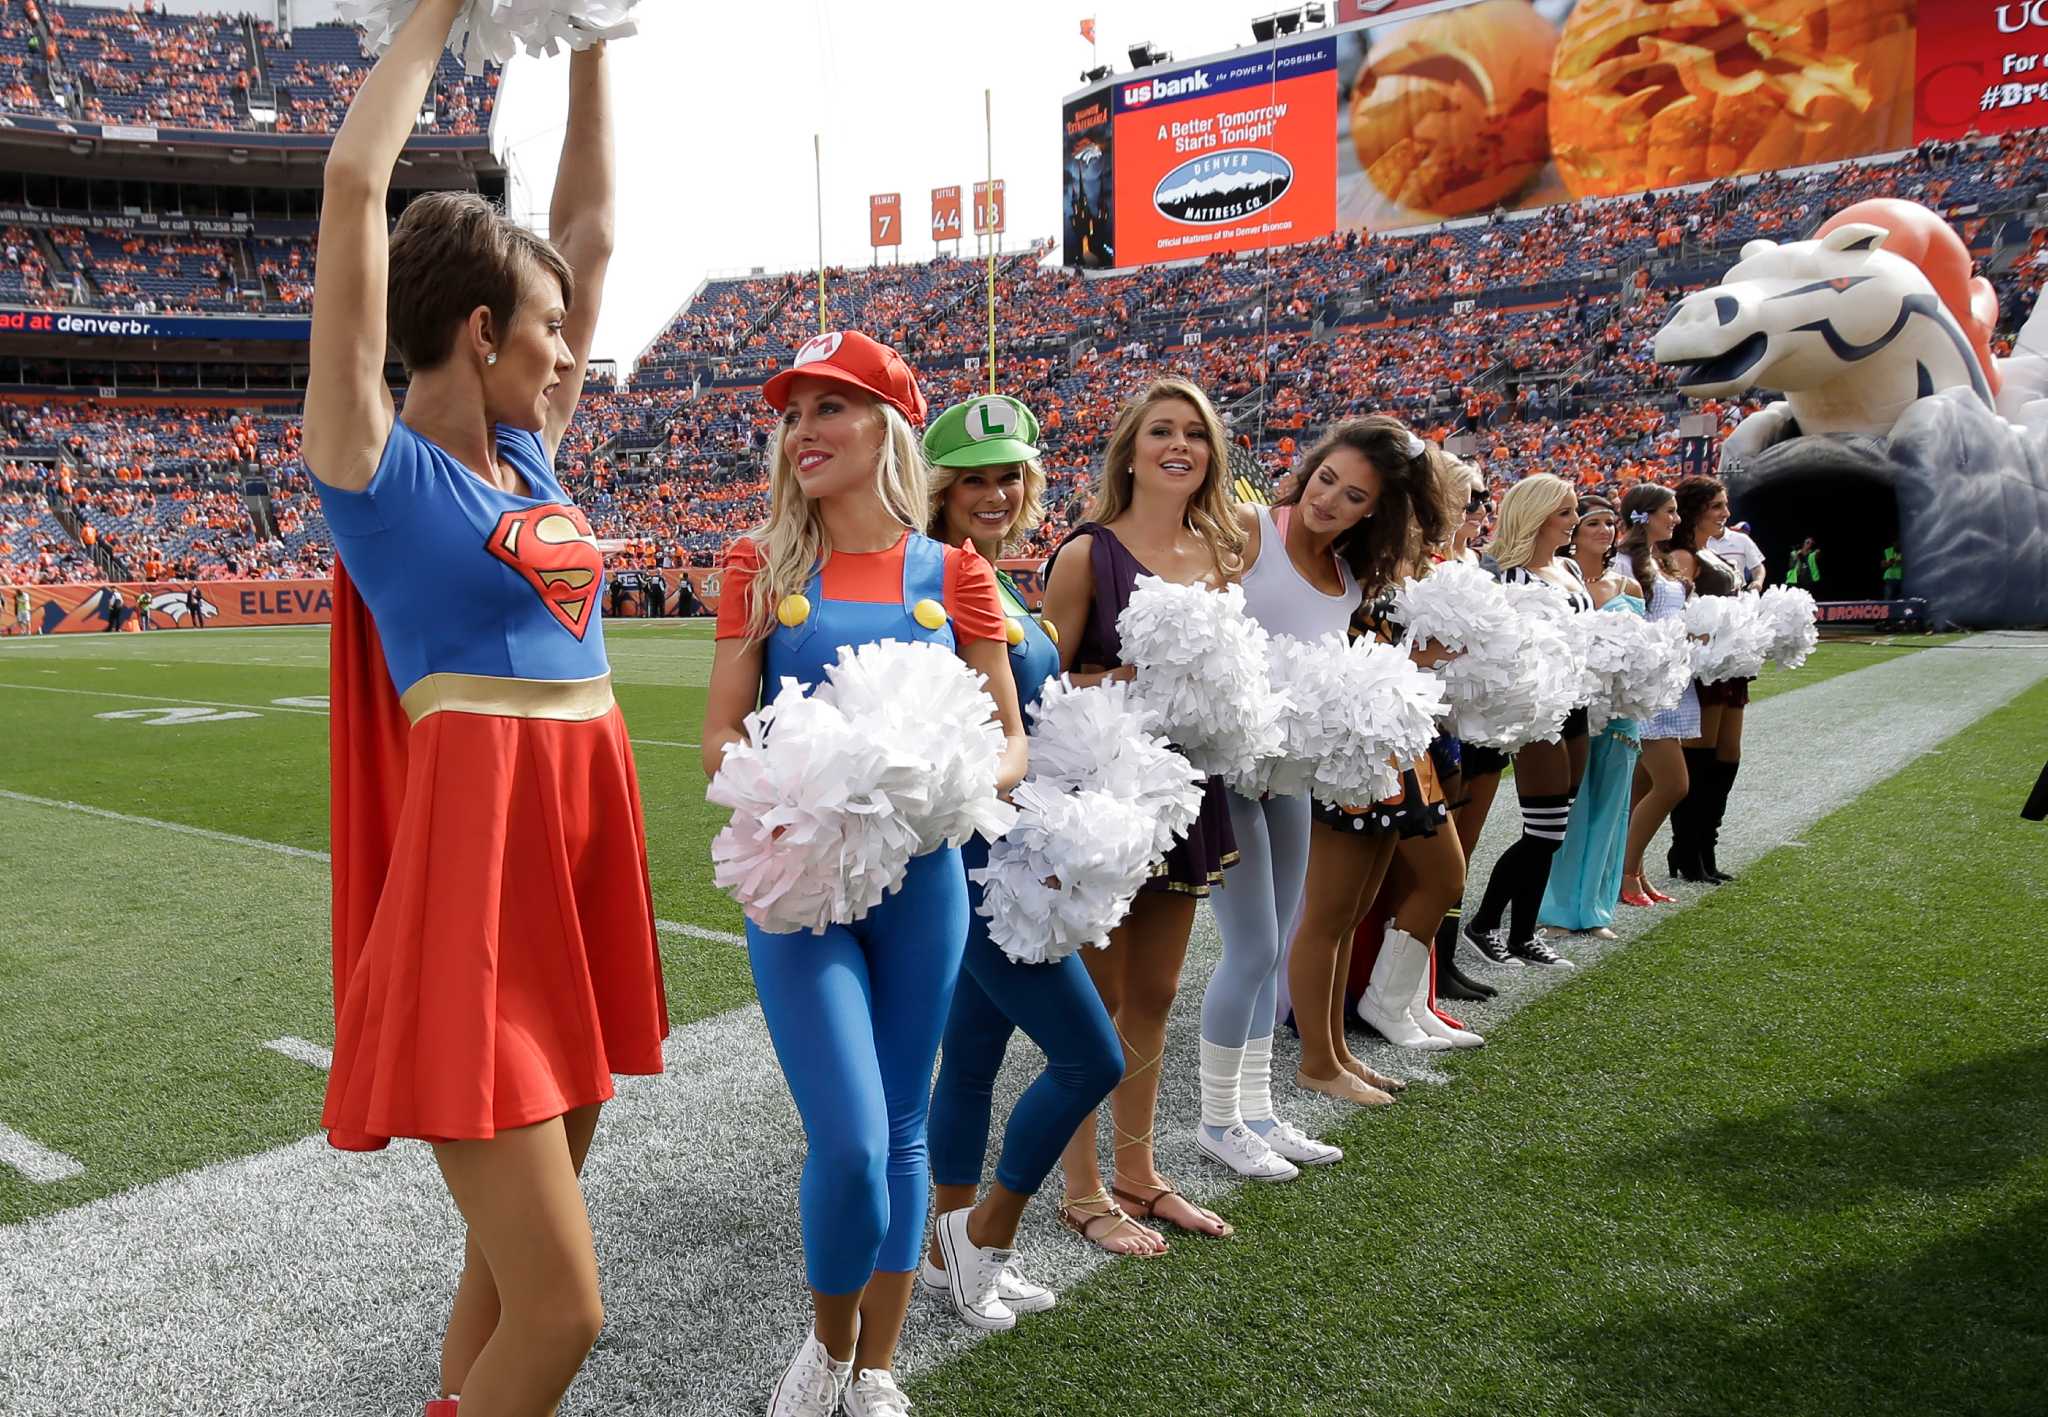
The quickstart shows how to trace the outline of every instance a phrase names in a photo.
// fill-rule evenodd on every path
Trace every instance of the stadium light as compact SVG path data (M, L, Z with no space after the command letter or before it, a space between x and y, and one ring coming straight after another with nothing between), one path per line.
M1173 57L1169 52L1157 49L1148 41L1131 44L1128 50L1128 57L1133 69L1141 69L1165 62Z
M1084 84L1097 82L1109 77L1113 71L1111 65L1101 65L1081 72L1080 79Z
M1266 16L1253 19L1252 26L1255 42L1260 43L1270 42L1276 35L1276 16Z
M1312 27L1322 27L1327 21L1327 11L1325 5L1318 3L1312 3L1305 6L1303 12L1305 24Z
M1278 33L1282 35L1289 35L1298 32L1302 25L1303 15L1300 9L1279 12L1274 17Z

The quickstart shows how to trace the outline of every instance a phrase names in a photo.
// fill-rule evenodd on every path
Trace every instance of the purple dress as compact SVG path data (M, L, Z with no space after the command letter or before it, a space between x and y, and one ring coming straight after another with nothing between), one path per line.
M1091 537L1092 601L1073 668L1086 672L1113 669L1124 665L1116 621L1129 600L1138 576L1153 574L1138 561L1110 529L1092 521L1076 528L1066 540L1085 534ZM1239 855L1229 817L1226 789L1220 778L1211 777L1204 783L1202 807L1189 832L1172 846L1142 889L1146 891L1173 891L1205 897Z

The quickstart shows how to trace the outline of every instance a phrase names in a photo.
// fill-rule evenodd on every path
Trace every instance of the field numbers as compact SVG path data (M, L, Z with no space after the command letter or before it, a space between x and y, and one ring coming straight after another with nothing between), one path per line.
M328 711L330 707L329 695L317 695L295 696L274 699L270 702L276 706L288 708L299 708L322 711Z
M96 719L140 721L151 726L177 726L189 724L260 718L260 714L242 711L226 711L197 707L178 707L164 706L104 712L94 715Z

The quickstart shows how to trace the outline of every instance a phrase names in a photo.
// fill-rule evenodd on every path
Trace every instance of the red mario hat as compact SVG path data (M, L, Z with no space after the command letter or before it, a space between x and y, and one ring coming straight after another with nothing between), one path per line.
M791 367L771 377L762 388L765 400L779 412L786 408L792 383L799 377L815 377L849 385L870 394L897 409L913 425L921 424L927 415L927 404L909 367L894 349L856 331L833 331L810 339L798 350Z

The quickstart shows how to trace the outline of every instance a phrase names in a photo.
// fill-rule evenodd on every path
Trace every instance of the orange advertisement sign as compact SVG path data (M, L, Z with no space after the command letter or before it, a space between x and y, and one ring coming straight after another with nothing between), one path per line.
M901 193L871 194L870 201L870 246L876 248L901 245Z
M993 183L978 181L973 184L974 220L973 232L978 235L1002 234L1006 229L1007 212L1004 179L996 179Z
M957 185L932 189L931 216L931 236L935 243L960 240L962 233L962 189Z
M331 618L331 583L327 580L277 580L94 583L30 586L30 634L109 632L117 621L121 631L327 624ZM17 588L0 588L0 627L13 634L21 629L13 617ZM144 592L151 597L146 624L139 612Z

